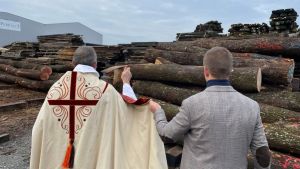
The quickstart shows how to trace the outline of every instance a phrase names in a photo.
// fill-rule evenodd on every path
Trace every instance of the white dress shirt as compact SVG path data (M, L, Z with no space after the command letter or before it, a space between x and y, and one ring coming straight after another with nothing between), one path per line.
M98 77L100 77L99 73L96 70L96 69L90 66L86 65L79 64L72 70L76 72L88 73L92 73L96 75ZM137 100L137 98L132 88L128 83L124 83L123 85L123 89L122 91L123 95L125 95L135 100Z

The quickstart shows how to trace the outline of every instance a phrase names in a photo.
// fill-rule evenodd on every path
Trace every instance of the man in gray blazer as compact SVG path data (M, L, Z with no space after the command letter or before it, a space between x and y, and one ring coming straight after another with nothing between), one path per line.
M170 122L167 122L164 110L156 103L152 101L150 106L154 114L157 130L160 135L175 140L184 136L184 144L181 165L180 169L247 169L247 156L249 147L255 158L255 168L270 168L270 164L271 156L260 115L260 109L258 103L236 91L230 84L229 77L233 69L232 62L232 54L226 48L220 47L216 47L209 50L205 55L203 61L205 78L207 82L207 88L203 91L184 100L179 112Z

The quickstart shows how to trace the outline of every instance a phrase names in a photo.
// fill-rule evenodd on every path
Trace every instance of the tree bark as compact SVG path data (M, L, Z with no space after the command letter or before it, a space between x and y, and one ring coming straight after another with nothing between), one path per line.
M157 99L172 103L177 105L181 105L182 101L187 98L201 91L201 90L186 89L182 88L176 87L171 86L157 82L145 81L138 81L138 80L133 82L133 88L135 92L141 95L148 96Z
M273 151L271 151L272 157L271 164L271 168L274 169L299 169L300 167L300 158L295 157L288 155ZM248 158L248 169L254 169L253 163L254 165L254 160L252 155L249 155Z
M299 120L299 116L295 116L300 110L300 93L296 92L282 91L271 91L269 92L262 92L258 94L245 94L249 97L255 100L261 104L262 118L267 114L265 119L262 121L269 122L275 122L279 120L286 120L292 122L296 122L292 119ZM199 87L191 89L179 87L172 86L158 82L146 81L134 81L133 86L136 92L143 95L152 97L161 100L168 102L173 104L180 105L183 100L203 90Z
M60 79L65 73L53 73L49 78L49 80L55 80L56 81Z
M143 65L130 65L131 69L133 73L133 79L140 80L147 80L178 83L205 86L206 82L203 73L203 67L199 66L182 66L169 64L167 65L156 65L147 64ZM259 92L261 88L261 73L260 68L235 68L230 78L232 84L234 88L240 91L251 92Z
M291 83L293 76L295 67L295 63L293 59L280 58L276 58L268 56L250 53L244 53L246 54L238 53L233 53L234 58L233 59L233 63L234 67L260 67L262 70L262 77L264 83L272 84L287 85ZM163 58L175 63L183 65L203 65L203 59L204 55L207 50L200 48L199 52L193 53L178 51L169 51L154 49L148 49L145 56L145 59L150 62L154 63L155 59L159 57ZM176 48L179 46L175 44ZM167 46L166 49L170 49ZM174 48L169 47L172 49Z
M257 101L258 102L274 106L283 108L294 111L299 112L300 112L300 93L298 92L293 92L282 90L284 91L269 91L253 94L245 94L249 97Z
M210 38L200 39L186 44L188 44L192 46L197 46L203 48L207 48L209 49L213 47L218 46L224 47L233 52L250 53L256 53L277 56L281 55L283 56L293 58L298 58L299 60L300 54L300 47L299 49L300 42L300 38L278 37L261 37L257 38L241 39L217 38Z
M261 113L260 113L263 123L272 123L281 122L298 123L300 126L300 113L282 108L260 103L260 107Z
M17 84L23 87L35 90L44 91L48 91L50 87L54 84L54 81L50 80L44 81L37 81L28 79L21 77L15 76L2 72L0 72L0 81L7 82L5 83Z
M40 70L24 69L18 69L12 66L3 64L0 64L0 70L8 73L13 75L27 78L37 80L48 80L49 78L49 74L44 72L38 71Z
M175 63L170 61L164 58L158 57L157 57L155 61L155 64L177 64Z
M65 72L73 70L74 67L70 65L50 65L51 69L52 67L53 72L61 73L65 73Z
M48 66L35 64L26 62L27 61L16 61L8 59L0 59L0 64L10 65L17 68L28 69L38 70L44 73L48 73L49 75L53 72L52 71L51 67Z
M279 124L264 124L265 131L268 142L270 148L277 151L285 153L289 153L298 157L300 157L300 130L299 123L287 123L281 124L277 123Z

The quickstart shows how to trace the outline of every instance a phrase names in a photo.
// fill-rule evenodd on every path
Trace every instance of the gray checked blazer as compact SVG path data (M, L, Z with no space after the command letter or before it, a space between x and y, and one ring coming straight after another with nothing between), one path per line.
M258 103L239 93L230 86L212 86L205 89L204 91L190 97L183 101L179 112L168 124L164 111L161 109L157 110L154 115L157 129L160 135L173 139L184 138L184 144L181 165L180 169L247 169L247 155L250 149L254 154L259 147L268 146L260 115L260 109ZM255 160L255 168L261 168Z

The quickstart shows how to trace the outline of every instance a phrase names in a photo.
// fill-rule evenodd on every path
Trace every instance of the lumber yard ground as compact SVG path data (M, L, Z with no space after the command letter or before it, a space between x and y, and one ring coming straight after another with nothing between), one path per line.
M2 135L0 139L0 169L27 169L29 166L30 153L31 139L31 130L41 105L42 101L45 97L45 93L38 92L22 88L12 85L2 84L1 82L0 87L0 132ZM7 136L3 135L4 133L9 134L9 141L5 142Z

